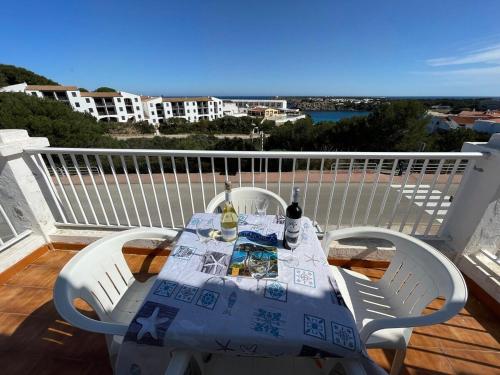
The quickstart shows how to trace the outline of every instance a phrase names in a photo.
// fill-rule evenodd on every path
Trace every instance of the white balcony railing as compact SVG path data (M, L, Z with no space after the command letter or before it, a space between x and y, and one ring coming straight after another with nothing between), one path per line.
M47 184L48 196L57 224L63 226L110 227L154 226L182 228L192 213L203 211L212 197L222 191L224 179L230 178L235 186L259 186L275 192L288 201L293 184L302 188L301 204L305 214L317 222L322 231L357 225L371 225L390 228L414 235L436 238L441 235L440 228L458 199L453 199L477 159L484 157L481 152L439 153L377 153L355 152L258 152L102 149L33 148L25 150L30 156ZM49 173L55 170L62 173Z
M12 223L9 217L0 203L0 252L5 249L29 235L31 232L30 230L26 230L21 232L18 232Z

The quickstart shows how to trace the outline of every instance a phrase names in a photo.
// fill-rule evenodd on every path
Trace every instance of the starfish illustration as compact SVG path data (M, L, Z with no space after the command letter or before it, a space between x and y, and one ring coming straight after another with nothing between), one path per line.
M209 263L208 262L203 265L206 266L215 266L214 269L213 274L216 274L217 270L219 266L223 269L224 269L225 265L224 263L220 263L220 261L225 261L225 256L221 257L221 259L219 260L215 259L215 257L211 254L210 253L210 258L212 258L213 262Z
M315 254L314 254L311 256L307 254L305 254L306 260L306 262L312 262L315 267L316 267L316 262L318 262L320 264L324 264L324 263L321 259L317 258Z
M225 344L223 344L217 340L215 340L215 341L219 347L217 350L226 352L230 351L234 351L235 350L229 347L229 346L231 342L230 338Z
M155 339L158 338L156 330L156 326L163 323L169 321L169 318L158 318L159 311L159 307L156 307L152 314L147 318L141 317L137 318L137 322L142 326L140 330L137 335L137 340L141 340L147 332Z

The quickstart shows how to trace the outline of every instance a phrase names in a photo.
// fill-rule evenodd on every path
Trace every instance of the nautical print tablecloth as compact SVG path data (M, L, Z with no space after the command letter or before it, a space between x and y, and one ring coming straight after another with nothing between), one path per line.
M300 246L294 251L295 261L289 261L291 251L281 247L283 228L282 220L275 216L258 217L251 215L240 215L239 231L252 230L263 234L276 233L279 239L278 254L278 277L274 279L263 279L258 282L255 278L226 276L234 244L212 239L207 242L206 238L197 234L196 229L202 226L219 228L220 215L214 214L195 214L183 232L141 308L131 323L120 352L118 363L118 373L130 373L153 374L160 369L172 348L235 355L275 357L283 356L338 357L360 358L364 356L357 329L351 313L344 303L311 222L307 217L302 219L302 240Z

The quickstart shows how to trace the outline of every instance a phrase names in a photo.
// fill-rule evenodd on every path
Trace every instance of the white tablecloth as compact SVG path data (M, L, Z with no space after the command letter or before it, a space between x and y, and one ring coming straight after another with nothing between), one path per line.
M283 224L274 216L259 217L240 215L239 231L252 230L265 234L276 233L279 239L278 252L278 278L257 280L252 278L227 276L227 271L234 244L215 240L204 242L196 233L197 224L212 219L214 226L219 227L219 214L195 214L182 234L138 313L131 323L121 348L117 365L118 373L156 373L172 348L235 355L276 357L281 356L338 357L363 358L364 352L352 314L345 306L311 222L307 217L302 219L302 242L294 252L296 262L287 261L291 252L281 247Z

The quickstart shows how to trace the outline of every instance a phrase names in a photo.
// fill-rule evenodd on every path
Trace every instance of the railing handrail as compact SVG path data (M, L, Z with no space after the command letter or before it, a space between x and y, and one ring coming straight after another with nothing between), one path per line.
M434 158L439 159L479 159L484 157L484 154L480 152L340 152L306 151L229 151L197 150L143 149L117 149L95 148L73 148L51 147L45 147L41 148L26 148L23 150L29 154L47 153L54 154L61 153L68 154L91 155L96 154L117 155L156 156L163 155L183 157L220 157L275 158L298 159L305 159L312 158L316 159L329 158L335 159L339 158L382 159L405 159L426 158L430 159Z

